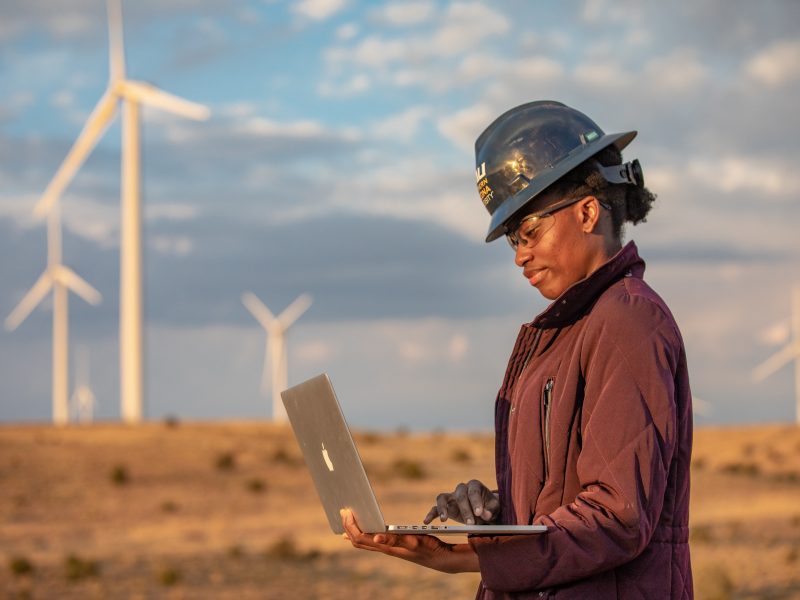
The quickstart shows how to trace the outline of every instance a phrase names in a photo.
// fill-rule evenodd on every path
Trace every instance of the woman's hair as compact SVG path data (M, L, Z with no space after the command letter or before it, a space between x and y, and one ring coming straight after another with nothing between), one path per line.
M645 220L656 197L647 187L627 184L610 184L597 169L597 162L604 166L618 165L622 163L622 153L613 145L604 149L566 174L556 182L548 187L544 195L550 198L554 197L565 198L592 195L603 201L611 207L612 231L617 240L621 240L625 223L629 222L635 225Z

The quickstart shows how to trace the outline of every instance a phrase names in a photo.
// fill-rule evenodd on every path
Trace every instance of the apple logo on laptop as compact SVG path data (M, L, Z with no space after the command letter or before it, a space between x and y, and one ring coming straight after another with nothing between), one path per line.
M322 443L322 455L327 466L329 470L329 471L333 472L334 470L334 466L329 456L328 452L325 448L324 443Z

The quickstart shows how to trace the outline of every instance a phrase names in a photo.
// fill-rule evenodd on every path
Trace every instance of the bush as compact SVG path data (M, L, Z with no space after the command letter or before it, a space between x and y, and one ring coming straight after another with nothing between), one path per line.
M427 474L423 467L419 462L401 458L396 460L392 463L391 470L392 474L410 480L420 480L425 478Z
M169 414L165 416L163 421L165 426L168 428L177 428L179 424L179 419L177 415Z
M221 471L230 471L234 469L236 465L235 456L232 452L224 452L217 455L215 462L216 468Z
M112 483L117 486L122 486L128 484L130 480L129 474L127 468L123 465L116 465L112 470L109 476Z
M32 574L34 570L32 562L24 556L14 556L9 561L9 566L10 570L14 575L19 576Z
M295 457L290 454L285 448L279 446L274 452L271 457L271 461L277 464L281 464L294 467L299 465L301 461Z
M712 533L712 526L705 524L698 524L700 525L695 525L690 528L690 543L709 543L713 541L714 537Z
M454 462L459 463L465 464L471 462L472 458L471 454L467 450L459 448L452 451L451 457Z
M100 572L99 563L96 561L85 559L73 554L67 556L64 563L66 578L71 581L75 581L98 576Z
M267 549L264 553L265 558L274 560L293 561L311 561L321 556L321 552L316 549L312 549L304 553L298 550L293 538L288 535L277 540L271 545Z
M267 487L265 482L261 479L257 478L253 478L246 482L246 489L251 492L256 494L265 492Z
M741 463L730 463L722 466L721 471L728 474L741 475L753 477L760 475L760 469L758 465L754 463L747 463L743 462Z
M228 557L235 559L241 559L244 555L244 548L240 545L234 545L229 547L227 553Z
M178 505L174 501L170 500L165 500L161 505L161 510L166 513L175 513L178 509Z
M696 596L705 600L729 600L733 598L733 594L735 587L731 578L725 569L719 565L715 565L699 572L695 582L695 586Z
M166 567L160 571L158 576L159 582L163 585L168 587L176 585L181 579L181 572L177 569L173 567Z

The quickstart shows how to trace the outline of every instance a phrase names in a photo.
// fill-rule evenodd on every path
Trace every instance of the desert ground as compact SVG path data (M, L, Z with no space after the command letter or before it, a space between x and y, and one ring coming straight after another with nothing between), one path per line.
M290 429L265 423L185 423L173 420L136 426L105 424L59 428L43 425L0 425L0 598L138 598L237 599L261 598L336 599L473 598L478 575L445 575L373 553L357 551L331 532ZM800 428L779 425L696 430L693 463L691 541L697 599L759 599L800 598ZM393 433L357 432L355 436L387 521L418 523L429 509L436 494L472 477L493 482L493 440L489 434L430 433L416 434L400 431Z

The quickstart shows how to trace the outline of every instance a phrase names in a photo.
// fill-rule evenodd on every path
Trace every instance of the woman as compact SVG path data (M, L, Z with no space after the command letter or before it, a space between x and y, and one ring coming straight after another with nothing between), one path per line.
M497 491L474 480L440 496L425 521L453 519L467 523L547 524L546 535L473 537L465 544L447 544L431 536L364 535L349 512L342 513L347 535L355 547L381 552L446 572L480 571L482 579L477 598L691 598L693 594L688 542L689 472L692 434L691 399L684 346L677 325L663 300L643 281L644 265L633 242L622 247L623 224L643 222L655 198L645 187L638 161L623 163L621 152L637 133L606 134L584 114L557 102L543 101L518 106L496 119L476 141L478 191L491 216L487 243L505 234L524 276L552 304L521 330L495 403Z

